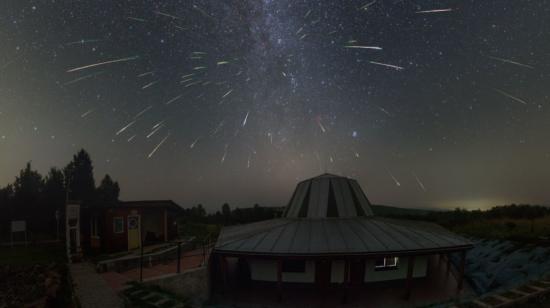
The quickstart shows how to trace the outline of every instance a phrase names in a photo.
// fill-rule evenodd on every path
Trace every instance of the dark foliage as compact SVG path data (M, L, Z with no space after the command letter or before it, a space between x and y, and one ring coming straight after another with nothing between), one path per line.
M73 156L73 160L63 169L51 168L45 177L33 169L30 162L21 170L14 183L0 189L0 210L3 214L0 218L0 224L3 228L0 233L8 234L9 221L16 220L27 220L27 229L33 232L47 233L51 235L55 234L56 228L56 211L61 221L60 225L63 225L62 220L64 208L67 198L80 202L84 206L93 206L115 205L118 199L120 189L118 183L112 180L109 175L105 175L99 187L96 190L91 157L85 150L81 150Z
M250 208L235 208L232 211L228 203L224 203L221 210L211 214L207 214L201 204L187 209L183 209L183 217L184 221L191 222L203 223L207 224L226 225L241 224L254 222L271 219L280 216L280 208L262 207L257 204Z
M388 217L418 220L423 220L435 222L448 227L453 227L475 221L481 221L487 219L527 219L533 221L534 219L550 215L550 207L535 205L522 204L520 205L513 204L493 207L487 210L468 210L457 208L452 211L420 211L414 214L413 212L405 214L398 212L394 213L390 212L383 215ZM514 229L511 225L508 227Z

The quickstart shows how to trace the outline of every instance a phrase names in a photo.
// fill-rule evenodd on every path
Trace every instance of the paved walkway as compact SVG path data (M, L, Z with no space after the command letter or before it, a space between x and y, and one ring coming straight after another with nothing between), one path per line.
M71 273L72 279L75 286L75 292L82 308L96 308L119 307L123 307L122 301L102 277L95 270L94 266L89 263L83 262L81 263L69 264L69 268Z
M139 267L137 268L122 272L115 272L115 271L100 273L101 277L105 280L112 289L118 292L127 287L127 282L134 281L139 281L140 273ZM177 265L177 259L166 263L149 266L144 261L143 276L143 280L169 274L176 273ZM180 269L182 271L195 268L202 266L204 259L201 248L197 250L189 251L182 254L181 258Z

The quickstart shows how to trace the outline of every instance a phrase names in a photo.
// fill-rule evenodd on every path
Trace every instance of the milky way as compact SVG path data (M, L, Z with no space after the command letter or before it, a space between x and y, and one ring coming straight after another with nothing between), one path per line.
M121 182L123 199L173 199L187 206L200 202L215 210L225 200L236 206L249 206L256 202L267 205L284 205L296 181L325 172L357 177L373 202L405 206L438 207L483 207L512 202L548 203L550 196L545 183L550 183L550 120L548 89L550 60L549 1L492 0L488 1L269 1L200 1L50 1L9 1L0 10L0 186L9 183L28 160L43 173L52 165L63 166L80 147L90 151L98 177L107 172Z

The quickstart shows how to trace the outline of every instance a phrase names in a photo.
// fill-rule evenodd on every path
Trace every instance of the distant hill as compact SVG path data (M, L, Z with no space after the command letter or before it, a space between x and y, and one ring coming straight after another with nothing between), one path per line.
M373 211L375 215L380 216L425 216L434 211L434 210L421 209L405 208L396 207L384 205L371 205Z

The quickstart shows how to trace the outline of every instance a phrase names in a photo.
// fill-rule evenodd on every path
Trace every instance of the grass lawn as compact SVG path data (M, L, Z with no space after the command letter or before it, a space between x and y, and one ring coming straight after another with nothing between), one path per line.
M66 259L64 247L61 245L40 245L32 246L24 246L2 247L0 250L0 265L24 265L45 264L53 262L58 263L65 263Z

